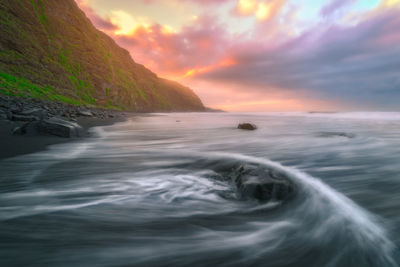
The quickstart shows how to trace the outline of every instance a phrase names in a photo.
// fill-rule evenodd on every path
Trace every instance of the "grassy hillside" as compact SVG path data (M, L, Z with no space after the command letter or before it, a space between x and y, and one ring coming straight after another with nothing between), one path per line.
M159 78L143 66L134 62L127 51L121 48L108 36L94 27L73 0L0 0L0 93L5 94L54 100L74 104L81 104L136 111L180 111L203 110L204 108L199 98L188 88L174 82Z

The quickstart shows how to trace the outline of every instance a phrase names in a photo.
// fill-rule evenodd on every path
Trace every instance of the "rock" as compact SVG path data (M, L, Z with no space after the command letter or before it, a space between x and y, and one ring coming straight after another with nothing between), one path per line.
M78 137L82 135L82 127L76 123L64 120L59 118L53 117L51 118L46 120L40 121L37 125L38 132L41 133L54 135L67 138L74 137Z
M24 124L21 126L15 127L12 132L15 135L36 135L38 134L37 125L39 122L37 121L33 121L35 122L28 122Z
M256 130L257 128L257 126L253 124L249 123L240 123L237 128L239 129L246 130Z
M340 132L322 132L318 133L318 136L321 137L334 137L336 136L341 137L354 138L355 136L356 135L352 133Z
M78 110L78 114L79 116L83 116L92 117L93 115L91 111L87 110Z
M13 121L23 121L27 122L32 121L38 121L39 119L38 117L30 115L22 115L11 113L13 114L9 115L9 119Z
M15 135L25 135L26 133L26 129L22 126L18 126L20 127L16 127L12 130L12 134Z
M0 120L6 120L7 118L7 113L1 109L0 110Z
M237 188L239 197L246 199L256 199L260 201L283 201L293 194L294 190L293 184L285 177L270 170L255 166L247 165L245 166L241 166L233 172L232 178L234 183Z
M30 108L32 109L24 110L18 114L20 115L29 116L34 116L38 118L39 120L43 120L47 114L47 111L43 109L39 108Z

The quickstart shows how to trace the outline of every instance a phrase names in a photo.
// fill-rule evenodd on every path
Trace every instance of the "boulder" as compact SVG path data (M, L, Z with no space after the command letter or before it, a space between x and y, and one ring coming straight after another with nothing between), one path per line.
M7 113L1 109L0 110L0 120L6 120L7 118Z
M47 111L43 109L39 108L30 108L32 109L23 110L23 111L18 114L20 115L29 116L33 116L38 118L39 120L43 120L46 116L47 115Z
M25 127L21 126L17 126L19 127L15 127L12 131L13 135L24 135L26 134L26 130Z
M80 116L92 117L93 115L91 111L87 110L79 110L78 113L79 117Z
M38 121L33 121L35 122L27 122L20 126L15 127L12 132L15 135L27 135L34 136L39 134L38 131Z
M77 123L71 122L59 118L53 117L52 118L40 121L27 122L21 126L15 127L12 131L14 135L53 135L66 138L82 136L83 130Z
M256 130L257 128L257 126L253 124L249 123L240 123L237 128L239 129L246 130Z
M239 196L244 199L254 199L265 202L270 201L283 201L293 194L294 190L294 186L287 178L282 175L270 170L256 166L248 165L242 166L233 171L232 177L234 185L237 187L237 191Z
M38 122L37 127L38 132L44 134L49 134L67 138L74 137L78 137L82 135L83 130L81 126L79 124L61 119L60 118L52 117L52 118Z
M9 119L13 121L22 121L26 122L33 121L38 121L39 119L38 117L31 115L23 115L11 113L9 116Z

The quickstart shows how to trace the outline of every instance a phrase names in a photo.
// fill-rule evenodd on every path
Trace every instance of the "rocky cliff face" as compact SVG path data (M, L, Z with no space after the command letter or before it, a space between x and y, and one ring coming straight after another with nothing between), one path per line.
M0 0L0 92L4 94L54 100L67 103L89 105L134 111L199 111L204 110L203 105L198 97L188 88L177 83L160 78L142 65L135 63L128 52L120 47L108 36L95 28L73 0Z

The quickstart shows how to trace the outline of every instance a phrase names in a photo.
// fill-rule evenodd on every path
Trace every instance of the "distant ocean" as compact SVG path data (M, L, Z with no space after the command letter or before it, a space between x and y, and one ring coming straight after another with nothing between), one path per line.
M373 267L399 266L400 260L400 113L171 113L138 116L122 123L92 129L94 137L67 144L56 145L45 151L0 161L0 266L240 266ZM281 173L295 185L295 195L286 201L261 202L254 199L241 199L227 176L235 167L251 165ZM239 122L251 122L258 126L258 130L250 131L235 129Z

